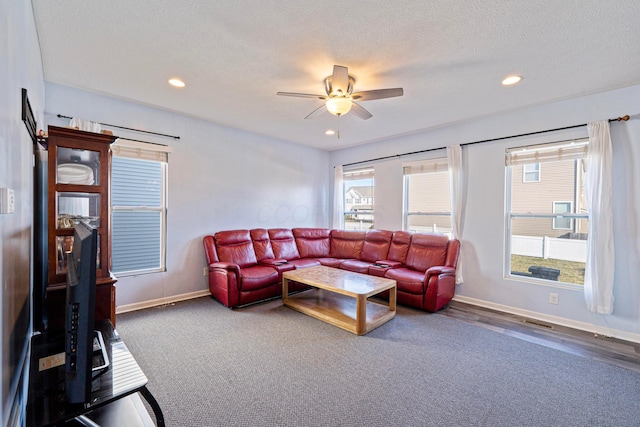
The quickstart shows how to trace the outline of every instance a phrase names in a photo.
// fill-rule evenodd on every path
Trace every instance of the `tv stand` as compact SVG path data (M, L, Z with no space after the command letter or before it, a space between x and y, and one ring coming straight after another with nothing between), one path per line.
M65 364L44 369L51 360L56 360L56 356L64 352L64 334L47 332L32 337L32 348L29 391L26 425L31 427L54 426L70 421L72 425L91 425L90 422L105 427L112 425L121 425L122 416L126 415L129 425L151 426L153 423L142 402L140 396L145 399L153 411L158 427L164 427L164 418L161 408L146 386L148 381L146 377L109 320L96 321L96 329L102 333L111 365L106 372L93 381L90 404L72 404L65 402ZM132 420L138 420L137 424Z

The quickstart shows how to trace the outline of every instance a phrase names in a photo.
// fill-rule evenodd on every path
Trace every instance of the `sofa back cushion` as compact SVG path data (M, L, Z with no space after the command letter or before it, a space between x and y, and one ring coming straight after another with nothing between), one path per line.
M335 230L331 230L331 240L329 256L334 258L349 259L358 259L361 253L366 233L365 231L350 231L333 229Z
M257 264L256 254L255 253L249 230L231 230L218 232L214 235L218 257L221 262L235 263L242 267L251 266Z
M268 232L275 259L281 259L292 260L301 258L298 251L294 237L290 229L278 228L280 229L269 229Z
M321 258L329 256L330 238L330 230L323 228L294 228L292 230L297 246L301 258Z
M386 260L388 255L390 245L393 234L391 231L379 230L367 230L361 253L359 259L364 261L373 262L381 260Z
M266 259L274 259L274 254L269 237L268 231L265 229L250 229L250 235L253 245L257 260L259 262Z
M424 272L429 268L433 266L444 266L447 254L447 250L449 241L448 237L444 235L420 233L416 233L412 237L405 264L410 268L417 271Z
M400 262L404 264L406 259L411 239L411 233L404 231L395 231L393 235L387 258L388 260Z

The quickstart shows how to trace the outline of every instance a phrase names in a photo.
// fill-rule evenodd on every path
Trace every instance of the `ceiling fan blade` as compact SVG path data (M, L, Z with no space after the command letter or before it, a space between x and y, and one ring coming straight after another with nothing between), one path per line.
M353 101L352 106L350 111L354 113L357 116L365 120L366 120L372 117L372 114L364 108L358 104L354 102Z
M331 79L331 87L334 94L337 90L341 90L344 95L348 94L349 84L348 68L343 66L334 65L333 72Z
M321 99L323 100L327 99L327 96L325 95L306 94L302 93L281 92L280 92L277 92L277 95L284 96L296 97L309 98Z
M370 100L380 99L394 97L403 96L403 88L392 88L390 89L384 89L364 91L353 93L351 96L353 100L363 101Z
M324 104L319 107L303 118L306 119L310 119L317 118L321 116L325 113L329 113L327 109L326 108L326 104L325 106Z

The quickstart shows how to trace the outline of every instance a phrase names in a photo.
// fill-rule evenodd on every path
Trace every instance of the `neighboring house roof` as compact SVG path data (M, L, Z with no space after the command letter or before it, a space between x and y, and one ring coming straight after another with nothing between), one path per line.
M373 187L369 186L354 186L356 187L352 187L347 190L347 194L350 194L355 195L360 198L372 198L373 196Z

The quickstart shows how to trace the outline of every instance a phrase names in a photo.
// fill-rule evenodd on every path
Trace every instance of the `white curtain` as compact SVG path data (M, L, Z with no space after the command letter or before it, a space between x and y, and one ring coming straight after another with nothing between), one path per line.
M335 166L334 189L334 193L332 220L332 229L344 229L344 200L343 189L344 185L343 174L343 169L342 165Z
M587 306L590 311L605 314L611 314L613 310L614 251L612 207L612 151L609 127L609 122L605 120L588 124L589 144L586 166L585 186L587 203L590 216L587 245L587 257L585 273L584 289Z
M454 238L461 242L463 210L464 210L462 196L463 187L462 166L462 154L460 145L447 147L447 154L448 168L450 180L450 196L452 233ZM461 257L459 257L456 272L456 284L463 284L463 279L461 265Z
M70 127L85 131L97 133L101 133L102 129L100 123L74 117L70 121Z

